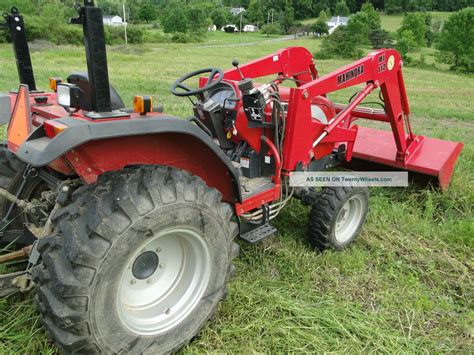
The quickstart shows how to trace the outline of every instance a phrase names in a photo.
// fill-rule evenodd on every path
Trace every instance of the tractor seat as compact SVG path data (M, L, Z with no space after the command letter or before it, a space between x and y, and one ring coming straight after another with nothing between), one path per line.
M81 103L81 108L86 111L92 111L92 89L89 81L88 74L83 72L76 72L69 75L67 79L68 83L77 85L84 93L83 100ZM113 110L117 110L125 108L125 104L117 92L111 84L110 86L111 108Z

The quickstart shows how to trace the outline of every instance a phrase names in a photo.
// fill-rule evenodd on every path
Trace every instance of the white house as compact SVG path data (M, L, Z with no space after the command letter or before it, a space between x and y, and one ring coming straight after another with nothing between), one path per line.
M121 26L126 24L121 17L117 15L112 15L114 16L103 16L103 23L104 25L113 26Z
M246 11L245 8L241 7L237 8L232 8L231 7L230 12L235 18L235 16L239 16L242 13Z
M336 17L331 17L331 18L328 22L327 20L327 24L329 28L329 34L332 34L336 28L342 25L343 26L347 26L347 25L349 18L350 17L346 17L338 16Z
M249 25L245 25L243 29L244 32L254 32L258 30L258 27L257 26L248 24Z

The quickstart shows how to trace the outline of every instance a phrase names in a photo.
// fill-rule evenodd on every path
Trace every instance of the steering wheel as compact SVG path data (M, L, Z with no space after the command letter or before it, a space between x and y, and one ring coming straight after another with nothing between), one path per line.
M191 96L201 94L213 88L221 82L224 78L224 74L222 70L218 68L204 68L206 69L197 70L187 74L181 77L175 81L171 87L171 93L177 96L182 97ZM184 83L186 81L196 76L200 76L209 72L209 78L203 88L192 89ZM215 79L214 79L217 74L219 76Z

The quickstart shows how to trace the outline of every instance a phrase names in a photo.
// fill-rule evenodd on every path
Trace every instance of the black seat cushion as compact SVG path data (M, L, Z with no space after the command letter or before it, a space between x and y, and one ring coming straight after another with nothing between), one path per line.
M92 92L91 85L88 78L88 74L84 72L76 72L69 75L67 79L68 83L77 85L84 93L83 100L81 103L81 108L86 111L93 111L92 102ZM125 104L117 92L111 84L110 88L111 106L112 110L118 110L124 108Z

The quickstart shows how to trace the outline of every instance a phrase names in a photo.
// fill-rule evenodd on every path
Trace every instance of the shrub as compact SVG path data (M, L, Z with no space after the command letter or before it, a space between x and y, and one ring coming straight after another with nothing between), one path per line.
M329 30L329 28L327 24L324 20L320 19L319 19L309 27L311 30L315 35L320 36L324 34L328 34Z
M171 36L171 42L176 43L197 43L202 41L202 37L198 34L194 33L189 34L177 32Z
M451 15L446 22L439 36L438 40L437 47L440 52L439 60L451 65L451 69L466 72L474 72L474 8L468 8Z
M359 58L363 56L363 51L359 48L357 43L353 40L353 36L348 27L342 26L337 27L332 34L324 38L320 51L316 54L317 58L323 59L327 59L337 57L347 58L354 59Z
M131 25L127 26L127 32L128 42L132 44L139 44L143 43L143 32L141 28L137 26L136 26ZM122 28L122 32L123 34L123 30Z
M386 42L389 38L389 32L384 30L379 29L370 33L369 38L370 41L373 48L376 49L384 48Z
M396 44L396 48L399 52L402 57L406 62L410 62L410 58L408 56L408 52L413 49L417 47L417 44L416 39L412 31L410 30L405 30L399 34L399 38Z
M282 29L280 25L278 23L274 23L272 24L270 23L263 26L262 25L261 31L262 33L268 35L266 36L273 35L277 35L282 33Z
M427 27L425 21L425 15L421 13L407 13L402 21L402 25L398 31L399 35L403 32L408 30L411 31L414 37L417 47L421 47L426 45L426 37Z
M342 16L348 16L350 13L349 7L347 5L345 0L344 0L337 2L335 9L335 15Z

